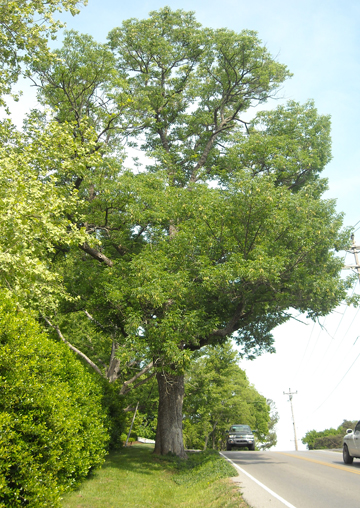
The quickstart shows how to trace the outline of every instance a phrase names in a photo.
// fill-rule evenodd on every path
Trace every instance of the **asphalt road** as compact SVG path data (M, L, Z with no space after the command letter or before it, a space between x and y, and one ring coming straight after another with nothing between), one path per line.
M252 508L302 508L360 508L360 460L355 459L351 466L343 463L341 453L329 451L271 452L262 452L232 451L222 453L235 464L239 473L238 482L244 498Z

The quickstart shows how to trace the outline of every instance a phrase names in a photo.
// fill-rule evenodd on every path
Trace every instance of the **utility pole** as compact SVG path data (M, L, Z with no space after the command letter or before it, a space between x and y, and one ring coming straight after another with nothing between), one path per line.
M284 395L289 395L289 401L291 405L291 410L293 423L294 435L295 446L295 450L298 451L298 445L296 432L296 428L294 414L292 400L294 394L297 394L297 390L296 392L291 392L291 390L289 387L289 392L283 392Z
M355 265L347 265L342 268L346 269L351 269L356 270L358 274L359 280L360 282L360 264L359 260L360 246L356 244L354 234L351 235L352 244L350 248L350 250L346 251L354 255L355 259Z

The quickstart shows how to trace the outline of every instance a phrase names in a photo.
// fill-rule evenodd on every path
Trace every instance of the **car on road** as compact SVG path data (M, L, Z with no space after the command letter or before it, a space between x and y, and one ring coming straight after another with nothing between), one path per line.
M354 432L352 429L348 429L346 434L343 439L343 460L345 464L352 464L354 458L360 458L360 420L356 425Z
M227 436L226 447L227 451L231 451L233 447L239 447L243 448L247 447L251 451L255 450L255 442L254 435L249 425L235 424L230 427L229 431L227 431Z

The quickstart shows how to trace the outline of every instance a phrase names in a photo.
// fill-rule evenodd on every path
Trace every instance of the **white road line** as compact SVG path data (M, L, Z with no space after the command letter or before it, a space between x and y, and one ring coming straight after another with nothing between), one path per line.
M284 499L259 481L240 467L230 459L224 455L220 452L220 456L221 455L227 460L237 469L247 476L253 481L281 502L286 506L289 508L296 508L295 506L288 502Z

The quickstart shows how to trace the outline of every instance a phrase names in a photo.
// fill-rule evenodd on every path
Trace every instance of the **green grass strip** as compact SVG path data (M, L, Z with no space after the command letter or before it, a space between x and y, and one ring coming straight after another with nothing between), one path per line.
M242 499L236 486L228 478L237 474L233 467L215 452L211 451L194 453L189 453L188 460L181 460L174 456L159 457L154 455L152 447L144 445L136 445L110 454L102 468L94 471L79 489L65 496L62 503L63 508L193 508L198 506L202 508L247 508L246 504Z

